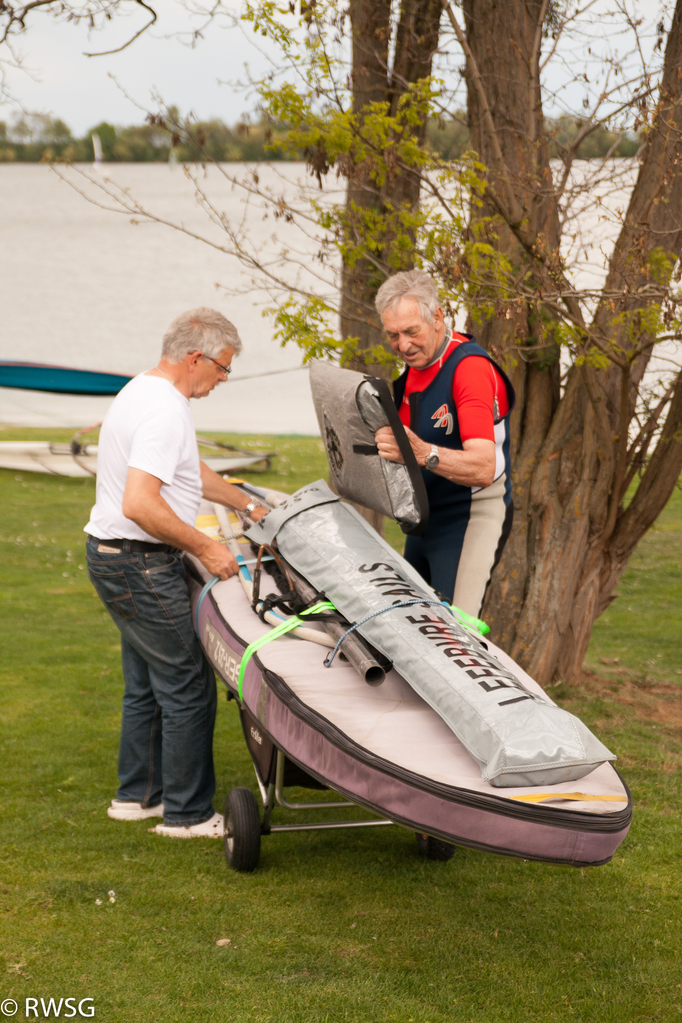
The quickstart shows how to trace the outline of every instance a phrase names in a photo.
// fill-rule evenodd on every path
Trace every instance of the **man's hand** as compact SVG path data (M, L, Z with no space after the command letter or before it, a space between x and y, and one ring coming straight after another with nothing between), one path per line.
M381 427L375 434L375 439L380 457L403 464L403 458L393 432L390 427ZM409 428L405 427L405 432L419 464L423 466L426 456L430 450L430 445L423 441Z
M229 552L225 546L212 538L206 537L207 543L205 549L199 552L197 556L206 569L214 576L218 576L221 580L225 580L236 574L239 570L237 562L233 555Z

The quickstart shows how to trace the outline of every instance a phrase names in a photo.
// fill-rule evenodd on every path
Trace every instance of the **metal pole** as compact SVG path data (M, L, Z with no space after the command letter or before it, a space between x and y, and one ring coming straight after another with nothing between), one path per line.
M356 806L353 802L336 800L332 801L316 802L294 803L287 801L283 794L283 783L285 760L285 756L283 752L278 749L277 754L275 792L275 797L277 804L288 809L300 810L303 809L326 809ZM274 826L271 830L275 830Z
M387 819L379 820L357 821L347 822L332 822L312 824L272 825L269 832L321 830L394 825L395 822Z

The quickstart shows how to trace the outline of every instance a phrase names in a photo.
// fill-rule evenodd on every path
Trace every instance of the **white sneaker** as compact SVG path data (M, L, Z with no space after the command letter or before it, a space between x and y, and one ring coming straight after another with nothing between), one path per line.
M201 837L216 838L223 839L223 816L218 813L214 813L213 817L203 823L185 826L169 826L165 824L159 824L154 828L149 830L157 834L169 837L184 838Z
M114 820L133 821L156 817L163 817L164 811L164 807L162 803L152 807L143 807L140 802L136 802L113 799L110 807L107 808L107 815Z

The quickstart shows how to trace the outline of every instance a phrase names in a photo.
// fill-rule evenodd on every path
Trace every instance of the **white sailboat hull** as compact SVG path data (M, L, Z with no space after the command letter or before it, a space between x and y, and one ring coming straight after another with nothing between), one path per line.
M38 441L23 441L21 442L0 442L0 467L17 472L34 472L66 477L83 478L95 476L97 471L97 445L85 445L77 454L72 451L70 445ZM264 456L260 454L225 454L205 457L203 460L208 467L219 473L229 473L251 467L263 461Z

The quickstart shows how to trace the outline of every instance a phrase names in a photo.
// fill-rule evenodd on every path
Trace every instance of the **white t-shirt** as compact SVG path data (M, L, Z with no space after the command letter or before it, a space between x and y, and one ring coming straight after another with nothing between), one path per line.
M103 422L100 433L97 464L96 501L84 531L100 539L124 538L160 542L123 515L122 502L129 467L140 469L162 480L160 494L183 522L194 526L202 494L199 455L189 401L167 379L141 374L129 382L115 398Z

